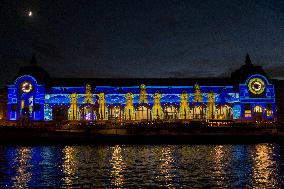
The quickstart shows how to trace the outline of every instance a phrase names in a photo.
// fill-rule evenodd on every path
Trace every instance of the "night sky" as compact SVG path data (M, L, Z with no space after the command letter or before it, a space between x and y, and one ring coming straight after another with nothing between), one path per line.
M284 78L284 0L257 0L253 1L247 0L192 0L181 1L175 0L150 0L146 1L138 0L91 0L87 1L71 0L39 0L35 1L23 0L0 0L0 81L2 86L14 76L20 66L28 64L32 54L36 54L39 64L47 70L52 76L59 77L176 77L218 77L229 76L232 71L238 68L244 63L245 55L249 53L254 64L262 65L272 78ZM32 17L28 12L32 10Z

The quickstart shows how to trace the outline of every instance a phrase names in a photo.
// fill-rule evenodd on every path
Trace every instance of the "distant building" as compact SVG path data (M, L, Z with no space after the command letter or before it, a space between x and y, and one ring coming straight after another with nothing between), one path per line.
M114 79L84 78L80 79L74 78L52 78L45 70L38 66L34 57L33 58L30 65L21 68L13 81L7 86L8 90L7 119L11 121L27 120L38 121L65 120L83 120L90 121L99 120L103 121L108 120L124 121L179 120L219 120L274 121L276 110L274 84L266 75L262 67L253 65L248 55L247 55L244 66L232 73L230 78L190 78L168 79Z
M0 89L0 126L2 122L3 125L6 121L7 111L7 92L6 88L2 88L4 89Z

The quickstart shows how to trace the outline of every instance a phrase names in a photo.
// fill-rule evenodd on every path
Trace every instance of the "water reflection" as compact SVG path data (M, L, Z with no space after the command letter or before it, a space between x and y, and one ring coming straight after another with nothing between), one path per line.
M116 188L122 188L124 183L124 176L123 172L126 167L126 166L123 159L122 154L122 149L119 145L115 145L117 146L111 148L112 152L112 157L110 161L110 163L112 167L111 173L112 183Z
M76 166L75 156L74 147L67 146L63 148L63 171L64 175L63 180L64 184L62 184L68 188L72 188L73 182L72 178L76 177L75 176Z
M14 165L16 169L16 175L11 179L13 180L13 184L12 188L28 188L28 182L31 180L32 176L32 171L31 173L32 165L30 164L31 156L31 148L25 147L21 147L17 150L16 157L14 160Z
M278 179L280 178L277 178L278 174L278 168L277 163L274 158L275 154L275 146L270 144L259 144L255 146L255 152L253 156L252 175L252 180L254 188L278 188L279 186Z
M172 147L168 146L166 146L162 148L162 153L160 159L160 175L158 176L159 180L162 180L166 187L170 188L174 188L173 183L172 183L175 176L174 171L175 173L175 168L173 164L174 164L175 160L173 159L172 152ZM162 179L160 178L161 176L162 178Z
M214 164L212 165L213 169L212 175L213 177L214 183L215 181L214 185L221 187L227 188L228 186L226 182L225 174L225 170L224 170L227 163L227 159L224 158L225 155L229 155L228 154L224 154L224 147L221 145L216 145L218 146L214 146L212 156Z
M48 146L26 147L0 147L0 188L80 188L84 187L93 188L153 188L158 187L175 188L279 188L284 184L282 179L284 175L280 167L284 165L284 159L280 157L284 155L284 145L272 144L259 144L255 145L121 145L111 146L107 145L91 146Z

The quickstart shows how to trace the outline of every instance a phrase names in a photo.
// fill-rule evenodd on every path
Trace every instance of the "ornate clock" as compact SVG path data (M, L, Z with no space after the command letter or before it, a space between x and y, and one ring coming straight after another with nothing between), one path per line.
M259 78L253 78L249 81L248 85L250 92L254 94L258 95L263 93L265 88L265 84L263 80Z
M31 92L33 88L32 84L28 81L24 81L24 83L23 81L20 87L21 91L25 93L27 93Z

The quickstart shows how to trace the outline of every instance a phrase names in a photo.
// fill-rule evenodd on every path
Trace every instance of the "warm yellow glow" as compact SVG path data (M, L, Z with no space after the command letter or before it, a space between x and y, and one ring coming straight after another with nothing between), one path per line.
M257 106L254 107L254 112L258 113L262 113L263 109L262 111L262 107L257 105Z
M157 91L154 95L154 98L152 112L152 117L154 120L157 119L163 119L164 116L162 106L161 108L160 98L161 100L161 96Z
M164 110L165 114L164 112L164 119L169 120L173 120L178 119L178 108L172 105L168 106L166 106Z
M33 16L33 12L31 11L29 11L28 14L29 17L32 17Z
M63 150L63 166L62 164L63 170L64 175L65 173L64 181L64 185L71 187L72 187L73 183L73 182L72 178L74 177L76 169L75 153L74 147L69 146L65 146Z
M273 144L258 144L260 145L256 145L256 150L253 159L253 163L252 178L254 182L255 187L258 188L278 188L279 185L278 180L276 177L275 172L273 172L273 167L277 166L275 160L273 160L273 152L274 148Z
M126 99L125 114L125 119L128 120L135 120L134 113L133 97L133 94L131 93L127 93L126 95Z
M192 115L194 119L204 119L204 117L206 114L206 109L202 106L198 105L200 106L194 106L193 109L193 114Z
M231 107L227 105L222 105L224 106L220 106L217 110L217 118L220 119L231 119L232 117L232 109Z
M105 95L104 93L100 93L98 94L99 100L98 99L99 103L99 115L101 120L107 120L107 112L105 100Z
M166 182L165 183L166 188L175 188L172 181L175 176L174 171L175 173L174 161L175 161L173 157L172 152L173 151L172 147L167 146L162 148L162 152L160 160L160 172L159 177L162 177L162 180Z
M135 117L137 121L146 120L150 120L151 116L151 112L149 108L145 106L142 105L137 108L135 113Z
M112 182L116 189L117 188L122 188L124 183L125 177L124 179L123 170L124 170L126 166L124 162L124 160L122 156L122 148L118 145L116 145L116 146L112 148L112 157L110 161L110 163L112 167L111 174Z
M215 118L215 114L214 113L216 108L215 107L215 94L213 93L208 93L208 107L207 118L209 119L213 119Z
M25 101L23 99L21 102L21 108L22 110L25 106Z
M212 176L213 176L217 186L221 186L225 188L228 188L227 183L223 181L225 181L224 175L225 169L224 171L227 162L225 162L225 155L226 155L224 150L224 146L220 145L216 146L215 145L212 155L213 156L212 159L214 160L214 164L212 165L213 169Z
M245 117L251 117L251 110L245 110Z
M189 119L189 113L188 98L188 94L184 91L181 95L180 110L179 115L180 119Z
M254 78L250 80L248 84L249 89L251 93L255 94L259 94L263 93L265 88L265 84L263 80L259 78Z
M108 114L109 118L117 120L119 120L123 119L123 110L121 106L109 106L108 109L109 110Z
M195 86L194 100L194 102L202 102L202 94L200 88L201 87L197 84L195 84L194 88Z
M21 85L21 91L25 93L27 93L31 92L33 88L32 84L28 81L24 81Z
M86 90L85 94L84 103L91 104L93 104L93 95L91 89L91 85L87 84L86 86Z
M267 110L267 116L273 116L273 111L271 110Z
M76 93L72 93L70 97L71 98L70 101L69 116L69 120L78 120L78 95Z
M147 105L148 101L147 97L146 86L143 84L141 84L140 89L140 96L139 103L141 104L142 103L146 103Z
M31 169L32 171L32 166L30 162L31 160L31 148L23 147L21 147L17 152L17 153L15 161L15 165L17 165L16 170L16 176L11 179L15 182L13 182L13 187L11 188L28 188L28 183L31 179L32 178L32 174Z

